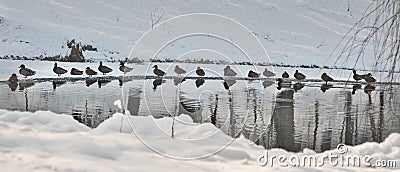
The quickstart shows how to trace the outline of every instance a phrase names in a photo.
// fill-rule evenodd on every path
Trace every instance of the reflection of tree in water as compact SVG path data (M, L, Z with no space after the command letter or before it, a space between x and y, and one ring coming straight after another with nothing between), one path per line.
M289 151L298 151L298 149L295 145L294 138L294 130L295 132L294 123L294 107L293 102L294 104L293 98L294 90L285 90L277 94L276 105L272 117L272 128L275 133L276 137L273 138L274 140L270 146L276 148L283 148Z

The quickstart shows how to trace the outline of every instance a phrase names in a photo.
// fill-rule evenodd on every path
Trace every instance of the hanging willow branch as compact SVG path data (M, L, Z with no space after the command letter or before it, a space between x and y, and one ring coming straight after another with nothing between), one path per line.
M363 57L374 57L374 64L372 67L374 71L388 71L387 79L392 82L396 79L394 74L399 71L399 67L400 55L399 51L400 47L400 0L378 0L376 1L372 1L360 19L345 35L341 40L339 44L335 47L334 52L338 50L340 45L344 45L344 47L340 49L339 55L335 62L335 66L338 62L343 60L343 65L351 59L355 58L355 63L353 69L357 63L363 62Z

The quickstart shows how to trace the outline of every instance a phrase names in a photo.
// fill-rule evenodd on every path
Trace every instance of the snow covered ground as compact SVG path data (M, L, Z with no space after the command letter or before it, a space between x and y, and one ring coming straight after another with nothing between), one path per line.
M86 57L102 60L107 59L123 59L128 56L132 48L143 34L151 28L151 12L155 13L155 19L163 14L161 22L183 14L196 13L211 13L225 16L237 21L250 29L265 47L271 58L272 62L276 63L329 65L333 63L336 58L326 59L330 54L341 38L359 18L371 0L335 0L322 2L317 0L286 0L282 1L268 0L262 1L258 0L240 1L232 0L200 1L192 0L183 2L179 1L161 1L157 0L143 1L132 1L118 0L114 1L100 0L81 1L49 0L28 1L20 0L0 0L0 7L0 56L10 55L19 56L44 56L65 55L67 51L66 42L74 38L79 42L92 45L97 48L99 52L85 52ZM176 45L173 50L191 51L190 45ZM262 57L252 57L255 62L268 62L268 60ZM370 59L365 59L364 63L367 68L371 62ZM352 61L340 65L349 67L353 65ZM175 54L170 54L171 58L176 58ZM234 54L225 54L233 58ZM146 60L151 57L139 57ZM209 25L213 25L211 20Z
M153 171L157 170L164 171L285 171L289 169L293 171L325 170L334 171L356 171L399 170L399 168L341 167L333 167L327 163L322 167L282 167L275 163L273 167L269 164L263 167L258 164L257 160L259 156L264 154L264 149L251 143L242 137L234 140L220 131L211 124L207 123L195 125L191 121L189 117L184 115L177 117L174 123L174 130L175 138L170 137L171 132L172 118L153 119L152 117L127 117L122 114L115 114L96 128L92 130L74 120L71 116L62 114L55 114L51 112L39 111L34 113L0 110L0 166L3 171ZM349 145L347 154L362 156L370 155L372 164L377 160L396 160L398 165L400 158L400 134L394 132L383 143L366 143L353 147ZM338 154L337 150L328 151L319 154L307 149L300 153L291 153L281 149L268 150L269 155L299 156L312 155L319 157L329 154Z

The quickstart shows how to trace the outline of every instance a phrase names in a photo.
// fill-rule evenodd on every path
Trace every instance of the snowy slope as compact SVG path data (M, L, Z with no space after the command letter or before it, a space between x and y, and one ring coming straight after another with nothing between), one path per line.
M193 125L188 116L183 115L176 118L175 125L175 138L171 138L170 129L172 122L171 118L154 119L150 116L146 117L129 117L137 135L132 134L132 130L128 123L126 116L117 113L93 130L87 128L76 121L70 116L48 112L13 112L0 110L0 167L4 172L13 171L288 171L319 171L374 171L378 170L383 171L396 170L397 168L335 167L328 164L322 167L281 167L276 164L272 167L268 165L262 168L257 162L257 156L264 154L264 149L251 143L247 140L241 137L234 140L220 131L211 124ZM400 160L400 137L399 133L393 133L383 143L366 143L356 146L349 146L348 153L361 156L368 155L373 158L372 163L379 159L386 160ZM337 154L337 149L318 154L310 150L305 150L301 153L291 153L281 149L268 150L270 155L300 156L307 155L313 155L320 157L330 153ZM177 160L166 156L174 156L178 159L184 157L189 158L209 154L213 155L205 158L188 160ZM227 147L223 147L222 151L216 153L212 152L219 149L227 142L231 142ZM150 150L150 146L160 153ZM142 142L147 143L147 148Z
M271 0L250 0L246 1L230 0L202 1L191 0L187 1L162 1L158 0L140 1L129 1L117 0L113 1L99 0L78 1L50 0L27 1L21 0L0 0L0 56L11 55L18 56L46 56L63 55L67 53L66 41L74 38L84 44L90 44L98 48L98 52L86 53L86 57L100 59L122 59L128 56L131 49L142 35L151 28L151 20L150 15L152 11L156 11L156 16L164 14L161 22L179 15L191 13L212 13L222 15L234 19L249 28L257 37L265 47L273 62L277 63L282 62L292 64L332 64L334 59L326 60L330 53L349 28L356 22L366 6L370 3L370 0L358 0L350 1L350 11L347 11L349 1L345 0L320 1L316 0L285 0L281 1ZM262 57L252 57L254 61L263 62L269 61ZM151 57L140 57L146 59Z

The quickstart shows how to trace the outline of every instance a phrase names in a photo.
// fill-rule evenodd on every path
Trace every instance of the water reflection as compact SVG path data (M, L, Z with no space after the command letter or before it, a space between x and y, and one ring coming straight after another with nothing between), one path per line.
M226 134L236 138L242 135L252 141L267 148L283 148L289 151L300 151L306 148L312 149L318 152L331 149L342 143L353 145L371 141L382 142L391 132L400 132L400 120L396 114L387 112L397 112L400 108L396 106L388 106L392 97L400 96L400 92L391 92L377 91L369 86L363 86L367 93L363 91L355 92L362 87L358 83L347 89L328 85L329 91L324 92L320 91L324 86L310 86L302 84L294 84L292 88L291 82L285 81L278 82L278 88L284 88L273 94L276 90L272 81L262 82L263 88L259 88L260 82L249 83L245 81L227 80L222 81L224 87L221 86L221 80L208 80L206 84L203 79L181 82L176 87L174 80L165 80L161 79L149 80L116 81L89 79L70 83L47 82L32 84L20 83L20 91L15 91L17 86L13 85L14 91L9 84L0 84L0 109L26 111L49 110L58 113L71 114L77 120L91 127L95 127L116 112L121 111L114 105L114 101L121 99L121 85L127 88L127 109L131 115L142 116L150 114L157 118L183 114L187 114L197 123L210 122ZM86 87L98 82L99 87ZM193 89L193 82L195 82L197 89ZM57 89L53 90L54 84Z

